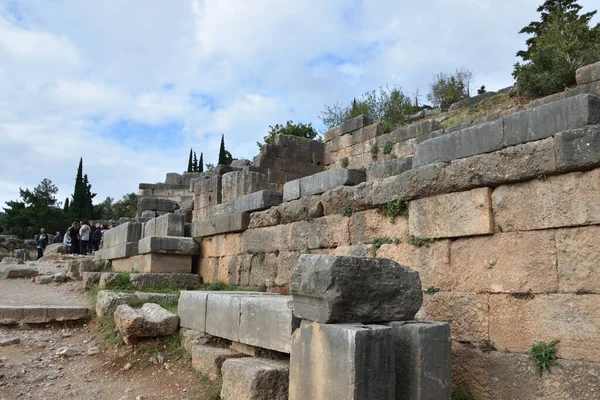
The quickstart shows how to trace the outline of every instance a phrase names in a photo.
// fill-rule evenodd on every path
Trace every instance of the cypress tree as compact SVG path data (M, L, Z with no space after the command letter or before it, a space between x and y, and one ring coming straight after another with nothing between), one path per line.
M64 207L63 206L63 211L65 215L68 215L69 211L69 199L68 196L65 200Z
M230 152L225 149L224 139L224 135L222 135L222 137L219 154L218 163L220 165L230 165L233 160L233 158Z
M83 169L82 158L80 158L75 184L74 191L70 205L70 215L71 219L78 220L83 218L83 216L85 205L85 188L83 180Z
M83 180L84 191L85 195L85 199L83 211L83 218L89 219L93 217L93 199L96 194L91 192L91 185L89 182L87 174L85 174Z
M195 152L194 151L193 155L192 172L197 172L198 170L198 160Z
M190 149L190 151L188 163L187 172L193 172L192 154L192 149Z
M203 172L204 167L203 160L203 153L201 153L201 154L198 166L198 172Z

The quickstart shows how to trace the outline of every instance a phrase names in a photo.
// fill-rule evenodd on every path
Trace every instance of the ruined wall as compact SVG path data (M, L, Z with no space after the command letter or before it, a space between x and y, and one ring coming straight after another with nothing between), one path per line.
M454 344L454 383L467 382L477 399L594 399L600 397L600 309L600 269L600 127L600 97L580 94L514 114L484 124L444 131L433 121L420 122L385 136L377 124L365 125L364 119L345 131L340 126L327 134L325 145L325 164L332 175L341 159L348 157L349 167L367 166L366 181L357 185L332 187L320 193L281 203L261 211L229 212L207 221L195 220L195 236L201 237L201 256L197 267L205 282L218 280L245 286L266 287L269 291L287 293L292 269L301 253L385 257L419 271L426 297L419 318L450 322ZM534 342L559 340L558 353L563 369L555 368L551 374L537 375L526 353ZM371 161L357 149L385 137L395 149L412 148L410 156ZM406 205L408 217L390 215L390 211L401 211ZM335 150L335 140L347 141ZM356 156L348 155L353 146L357 146ZM320 181L332 182L331 174Z

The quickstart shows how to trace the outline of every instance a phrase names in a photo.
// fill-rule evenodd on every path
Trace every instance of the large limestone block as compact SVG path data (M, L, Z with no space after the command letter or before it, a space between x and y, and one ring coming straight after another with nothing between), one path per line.
M177 313L180 318L180 323L181 327L201 332L206 332L206 305L209 292L203 291L181 291L178 306L178 311Z
M518 144L547 138L563 131L600 123L600 97L588 94L584 94L557 101L528 110L509 115L503 118L504 124L504 146L512 146Z
M241 232L247 229L250 218L247 212L231 214L200 221L194 221L192 227L192 237L203 237L212 236L220 234Z
M289 227L287 242L287 249L292 250L299 250L329 248L333 248L350 244L350 236L348 227L350 219L341 215L329 215L324 217L308 221L299 221L288 225Z
M142 224L134 222L127 222L105 232L104 231L103 238L103 249L126 244L139 241L141 237L141 233Z
M143 226L143 230L142 237L144 238L148 237L155 236L156 228L156 218L151 218L151 219L145 222Z
M488 188L478 188L473 190L430 197L411 201L409 205L409 227L410 235L417 237L432 238L444 238L490 234L494 232L494 228L491 198L492 189Z
M62 243L55 243L48 245L44 250L43 255L45 256L53 254L66 254L67 250L65 246L64 247Z
M141 292L135 292L133 293L102 290L98 292L96 306L96 313L98 317L113 314L118 305L125 304L132 306L139 306L145 303L176 304L178 300L177 296L168 294Z
M340 126L340 134L343 135L356 131L362 128L373 124L373 119L365 115L360 115L358 116L343 122Z
M422 300L421 284L418 273L391 260L385 259L315 255L304 254L299 259L292 276L291 288L294 304L294 315L301 318L324 323L347 322L356 322L399 321L412 319L421 306Z
M350 234L350 243L354 245L359 244L365 244L372 243L378 239L383 238L398 239L402 242L406 242L409 238L408 221L406 218L399 216L393 219L376 209L372 209L353 213L350 218L349 228Z
M94 256L98 260L113 260L131 257L138 256L138 241L129 243L115 245L108 248L104 248L96 252Z
M242 233L236 233L234 234L227 234L203 238L200 244L200 254L204 257L214 257L235 255L241 253L241 245Z
M239 325L239 342L250 345L286 353L291 352L291 336L295 329L299 327L300 321L292 315L292 296L249 296L242 298L240 307L241 313Z
M600 168L587 172L577 172L535 180L518 184L501 186L495 189L492 196L495 223L502 232L532 230L594 224L600 223Z
M437 399L450 399L452 386L452 344L450 334L450 327L448 323L421 321L409 321L405 322L392 322L388 324L394 329L393 334L394 339L396 396L397 399L416 399L420 400Z
M378 399L382 400L395 399L395 359L393 349L393 328L377 325L348 324L332 325L312 323L299 328L293 335L290 365L290 376L289 399L294 400L367 400Z
M573 293L577 292L590 293L600 293L600 270L599 266L600 254L600 226L592 226L588 227L556 230L556 242L558 265L558 283L560 292L564 292Z
M225 174L222 179L222 202L226 203L241 197L261 190L270 189L270 185L267 181L266 175L258 172L247 170L236 171Z
M31 278L35 277L39 275L37 268L26 266L10 266L0 270L0 280L9 279Z
M534 293L554 292L558 290L558 279L556 271L557 254L555 239L555 233L551 231L535 231L531 232L498 233L492 236L455 240L451 245L451 258L450 273L452 284L452 291L459 292L477 292L524 293L530 291Z
M197 242L192 238L168 236L151 236L140 240L138 244L139 253L142 254L152 253L190 255L198 255L200 250Z
M277 225L277 226L262 228L248 230L243 233L241 244L242 252L246 253L249 252L255 253L262 252L266 253L278 251L283 251L288 249L288 239L289 225Z
M184 227L185 219L184 215L169 213L156 218L155 223L155 227L154 236L176 236L180 237L184 236Z
M221 392L221 400L288 400L289 376L289 362L280 360L273 360L254 358L230 358L225 361L222 366L223 385Z
M580 85L588 84L596 81L600 81L600 62L592 64L579 68L576 72L576 76L577 84Z
M351 169L339 168L325 171L293 181L284 184L283 193L283 200L288 201L296 199L301 197L320 194L340 186L353 186L365 181L366 177L365 171L361 169Z
M416 319L421 320L432 320L444 322L448 322L451 327L452 339L461 342L481 342L489 339L488 329L489 327L489 294L464 293L456 292L440 292L433 294L428 294L424 296L423 306L417 315Z
M198 372L214 381L221 375L221 369L224 363L227 359L234 358L247 357L245 354L239 353L229 349L203 345L194 345L191 350L192 360L192 367Z
M600 125L594 125L579 129L571 130L559 133L555 136L557 169L565 171L571 171L577 169L587 169L600 166Z
M398 175L408 170L412 169L412 156L407 156L409 157L398 158L386 161L380 161L369 165L366 169L366 181L371 181L373 180L386 178L392 176Z
M114 313L114 317L116 328L123 337L144 337L167 336L172 334L177 330L179 323L179 317L163 308L159 304L147 303L138 309L133 308L126 304L122 304L117 307Z
M492 294L490 298L489 312L490 316L489 332L491 341L501 348L516 352L526 352L535 342L542 341L549 342L553 340L561 340L557 346L558 356L562 358L600 362L600 338L597 333L600 329L600 296L593 294L588 295L556 294L528 296L514 296L502 294Z
M191 273L192 263L192 255L148 253L133 257L116 259L112 261L112 267L114 271L125 272L160 273L168 273L187 274Z
M253 212L263 210L281 204L283 197L283 193L271 190L261 190L235 199L223 204L220 204L212 207L210 211L212 217L217 217L230 214L245 212Z

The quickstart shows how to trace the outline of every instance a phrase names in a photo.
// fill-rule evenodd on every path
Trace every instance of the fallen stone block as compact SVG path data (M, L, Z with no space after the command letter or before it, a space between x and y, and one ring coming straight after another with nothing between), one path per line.
M291 282L291 291L293 298L294 315L307 320L324 323L374 322L412 320L422 304L421 281L417 272L388 259L329 256L302 254L293 271Z
M247 357L246 355L235 352L229 349L202 345L194 345L191 352L192 358L192 366L196 371L201 373L213 381L217 379L221 374L221 369L223 364L227 359L236 358Z
M99 289L103 290L113 288L119 279L128 280L128 276L124 275L114 272L105 272L101 274L99 282Z
M576 74L576 80L578 85L582 85L591 83L596 81L600 81L600 62L592 64L577 69Z
M169 213L156 218L155 223L154 233L152 236L167 236L184 237L184 227L185 217L179 214Z
M113 314L115 309L122 304L126 304L133 307L140 306L146 303L154 303L166 305L172 305L177 304L178 299L176 295L158 293L136 292L132 293L128 292L118 292L114 291L100 290L97 295L96 310L97 317Z
M62 243L55 243L48 245L44 250L43 255L46 256L53 254L66 254L67 250L65 246L64 247Z
M155 287L168 287L189 290L197 289L202 283L201 277L197 274L165 273L135 273L130 275L130 283L135 289L140 290Z
M152 236L141 239L138 243L138 250L139 254L146 254L150 253L167 254L192 255L199 255L199 247L197 242L193 238L166 236Z
M395 390L397 399L450 399L452 390L452 344L450 334L450 328L449 323L420 321L408 321L406 322L392 322L387 325L393 328L393 344L395 359Z
M24 264L24 260L20 258L12 257L4 257L1 263L4 264L8 264L19 265Z
M371 164L366 168L366 182L378 179L382 179L388 177L398 175L408 170L412 169L412 156L405 157L386 161L382 161Z
M0 279L19 279L24 278L26 279L35 277L39 275L38 269L32 267L24 266L10 266L0 271Z
M201 237L212 236L225 233L231 233L240 232L246 230L248 226L250 218L249 213L243 212L209 219L202 221L197 221L192 224L192 235L195 237Z
M20 338L16 337L11 337L13 338L0 338L0 347L8 346L12 345L16 345L21 343Z
M146 303L140 308L133 308L128 305L124 304L119 305L115 310L114 317L116 328L123 337L127 338L146 337L167 336L172 334L177 330L179 323L179 317L158 305L153 303Z
M289 361L273 360L254 358L240 358L236 359L230 358L223 363L222 368L223 383L221 393L221 400L288 400L289 378Z
M523 111L504 117L504 146L511 146L522 143L543 139L567 130L582 128L587 125L600 124L600 97L588 94L584 94L557 101L529 110Z
M97 272L110 271L112 264L110 260L88 259L82 260L75 260L70 262L68 268L68 275L74 279L80 279L84 272Z
M36 284L42 285L49 284L52 282L53 282L53 276L51 275L39 275L34 278L33 277L33 282Z
M284 184L283 193L283 200L288 201L296 199L301 197L320 194L340 186L353 186L365 181L366 177L365 171L361 169L351 169L339 168L325 171L293 181Z
M379 325L345 324L335 325L311 323L304 325L294 333L292 341L292 350L290 362L289 400L323 399L366 400L374 399L387 400L395 399L395 357L392 348L393 343L392 328Z
M445 162L500 150L503 146L504 133L503 132L503 121L500 119L495 121L482 124L467 128L430 139L416 145L413 160L413 166L418 167L434 163Z

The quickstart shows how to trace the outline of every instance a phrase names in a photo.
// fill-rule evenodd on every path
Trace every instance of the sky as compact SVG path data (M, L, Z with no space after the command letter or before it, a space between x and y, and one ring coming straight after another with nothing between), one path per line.
M382 85L394 86L413 96L418 92L423 103L434 74L468 67L474 74L473 90L484 84L488 90L497 90L514 84L511 74L518 50L523 49L526 36L517 34L521 28L540 17L536 10L543 0L428 0L419 2L402 0L55 0L0 0L0 205L19 198L19 188L33 188L47 177L59 188L58 199L62 201L72 194L80 156L98 203L108 196L119 199L126 193L137 192L139 183L163 182L167 172L184 172L190 148L204 153L204 161L215 163L222 133L233 157L250 159L258 153L257 144L273 125L289 120L312 124L320 131L326 130L318 118L325 105L344 103ZM598 8L595 0L580 0L585 12Z

